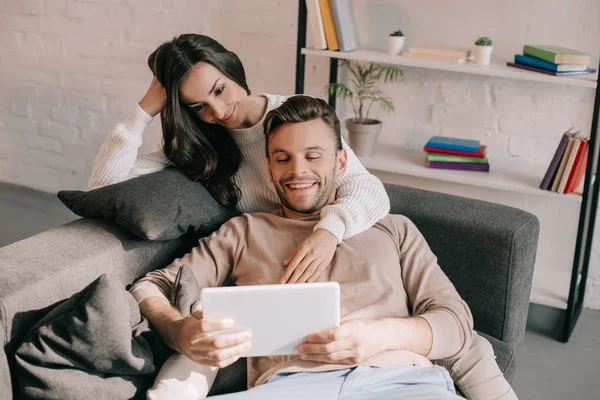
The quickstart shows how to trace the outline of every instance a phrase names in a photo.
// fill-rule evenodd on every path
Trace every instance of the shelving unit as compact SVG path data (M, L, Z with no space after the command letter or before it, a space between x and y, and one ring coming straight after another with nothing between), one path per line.
M393 56L386 53L372 50L359 49L351 52L345 52L322 50L316 50L305 48L300 50L303 55L307 55L339 59L352 60L421 68L462 73L474 75L480 75L494 77L498 77L565 85L595 88L597 80L598 74L566 76L553 76L514 68L498 62L490 64L489 66L481 66L470 62L459 64L418 59L400 56Z
M375 155L371 157L360 157L361 161L366 168L376 170L431 179L447 181L468 185L509 191L524 194L531 194L542 197L563 199L577 203L581 203L582 196L574 194L564 195L553 192L540 190L538 186L547 168L523 163L506 160L489 158L492 167L489 173L469 172L426 168L424 165L425 161L425 155L423 151L410 149L397 145L386 143L379 143L376 148Z
M541 190L538 186L546 169L511 161L489 160L493 167L489 174L463 173L455 171L433 170L424 167L424 153L396 146L387 145L378 147L373 157L360 158L364 165L370 169L511 192L531 196L538 196L542 199L559 198L580 206L579 221L571 271L554 271L544 270L543 274L550 273L561 279L570 276L570 283L566 292L562 287L538 289L532 296L531 301L564 310L564 321L561 338L564 342L568 341L582 309L589 266L600 186L590 172L585 175L583 196L571 195L563 195ZM305 1L299 0L295 93L304 93L305 56L309 55L330 58L329 83L337 81L338 60L342 59L448 71L467 74L523 80L553 84L567 85L595 89L595 98L589 146L589 155L587 163L587 171L592 171L598 160L599 153L598 126L600 111L600 89L597 84L598 74L566 77L558 77L517 69L498 63L485 67L468 63L462 64L454 64L389 55L383 52L361 49L350 52L305 49L307 16ZM335 108L336 102L335 97L329 96L329 104Z

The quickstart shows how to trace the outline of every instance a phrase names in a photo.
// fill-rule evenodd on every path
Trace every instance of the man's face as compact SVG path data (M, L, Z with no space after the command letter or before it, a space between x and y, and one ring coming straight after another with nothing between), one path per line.
M334 201L335 193L335 177L343 175L346 168L346 150L336 151L335 136L330 127L321 119L298 123L290 123L282 125L270 138L268 149L269 154L268 163L272 181L283 205L288 209L296 213L307 214L317 213L324 206Z

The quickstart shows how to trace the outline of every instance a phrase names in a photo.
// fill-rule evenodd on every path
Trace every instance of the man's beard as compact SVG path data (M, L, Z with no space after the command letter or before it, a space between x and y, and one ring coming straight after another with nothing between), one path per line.
M335 188L335 167L331 172L321 180L315 179L315 185L318 185L317 192L314 196L314 199L309 206L295 206L287 199L286 194L287 189L285 185L286 181L291 181L294 179L281 179L275 186L278 196L283 205L290 210L298 213L307 214L312 214L318 211L327 204Z

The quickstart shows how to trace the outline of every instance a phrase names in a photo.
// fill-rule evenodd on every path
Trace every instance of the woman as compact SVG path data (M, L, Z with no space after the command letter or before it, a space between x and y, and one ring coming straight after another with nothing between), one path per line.
M210 193L222 204L245 213L258 211L269 212L281 206L268 176L262 121L267 112L282 104L286 97L275 95L252 95L246 82L244 69L238 57L211 38L196 34L184 34L162 45L149 56L148 63L155 76L147 92L132 115L110 133L96 158L89 184L90 189L118 182L173 165L182 170L190 179L202 182ZM389 212L389 199L381 182L366 171L350 148L344 143L348 156L348 169L346 175L337 182L337 195L335 204L325 207L321 214L321 220L313 232L284 263L288 267L281 279L281 283L314 282L332 259L337 245L342 241L367 229ZM144 131L157 113L161 113L163 136L163 151L137 157Z

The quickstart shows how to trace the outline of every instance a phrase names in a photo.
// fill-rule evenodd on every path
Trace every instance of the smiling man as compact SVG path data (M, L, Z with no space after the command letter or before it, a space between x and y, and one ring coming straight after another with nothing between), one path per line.
M318 280L340 283L341 303L341 324L339 328L310 335L307 343L298 346L299 355L248 358L248 391L214 397L221 399L266 399L271 398L300 399L455 399L454 385L447 371L430 361L455 357L467 353L471 344L473 323L469 309L438 265L437 259L416 227L408 218L398 215L388 215L366 231L339 244L331 264ZM179 266L186 265L192 269L200 287L220 286L229 278L237 285L277 284L285 267L280 264L280 259L305 238L319 221L321 209L335 200L335 180L346 172L347 158L341 142L339 121L333 110L322 100L307 96L293 96L267 115L265 122L267 158L271 179L283 204L282 209L272 213L245 214L226 223L217 232L199 241L199 246L164 269L151 272L132 287L131 292L138 301L143 314L147 316L169 346L198 363L209 366L224 367L236 361L252 344L248 332L228 333L219 332L229 326L225 320L205 320L200 311L183 318L168 302Z

